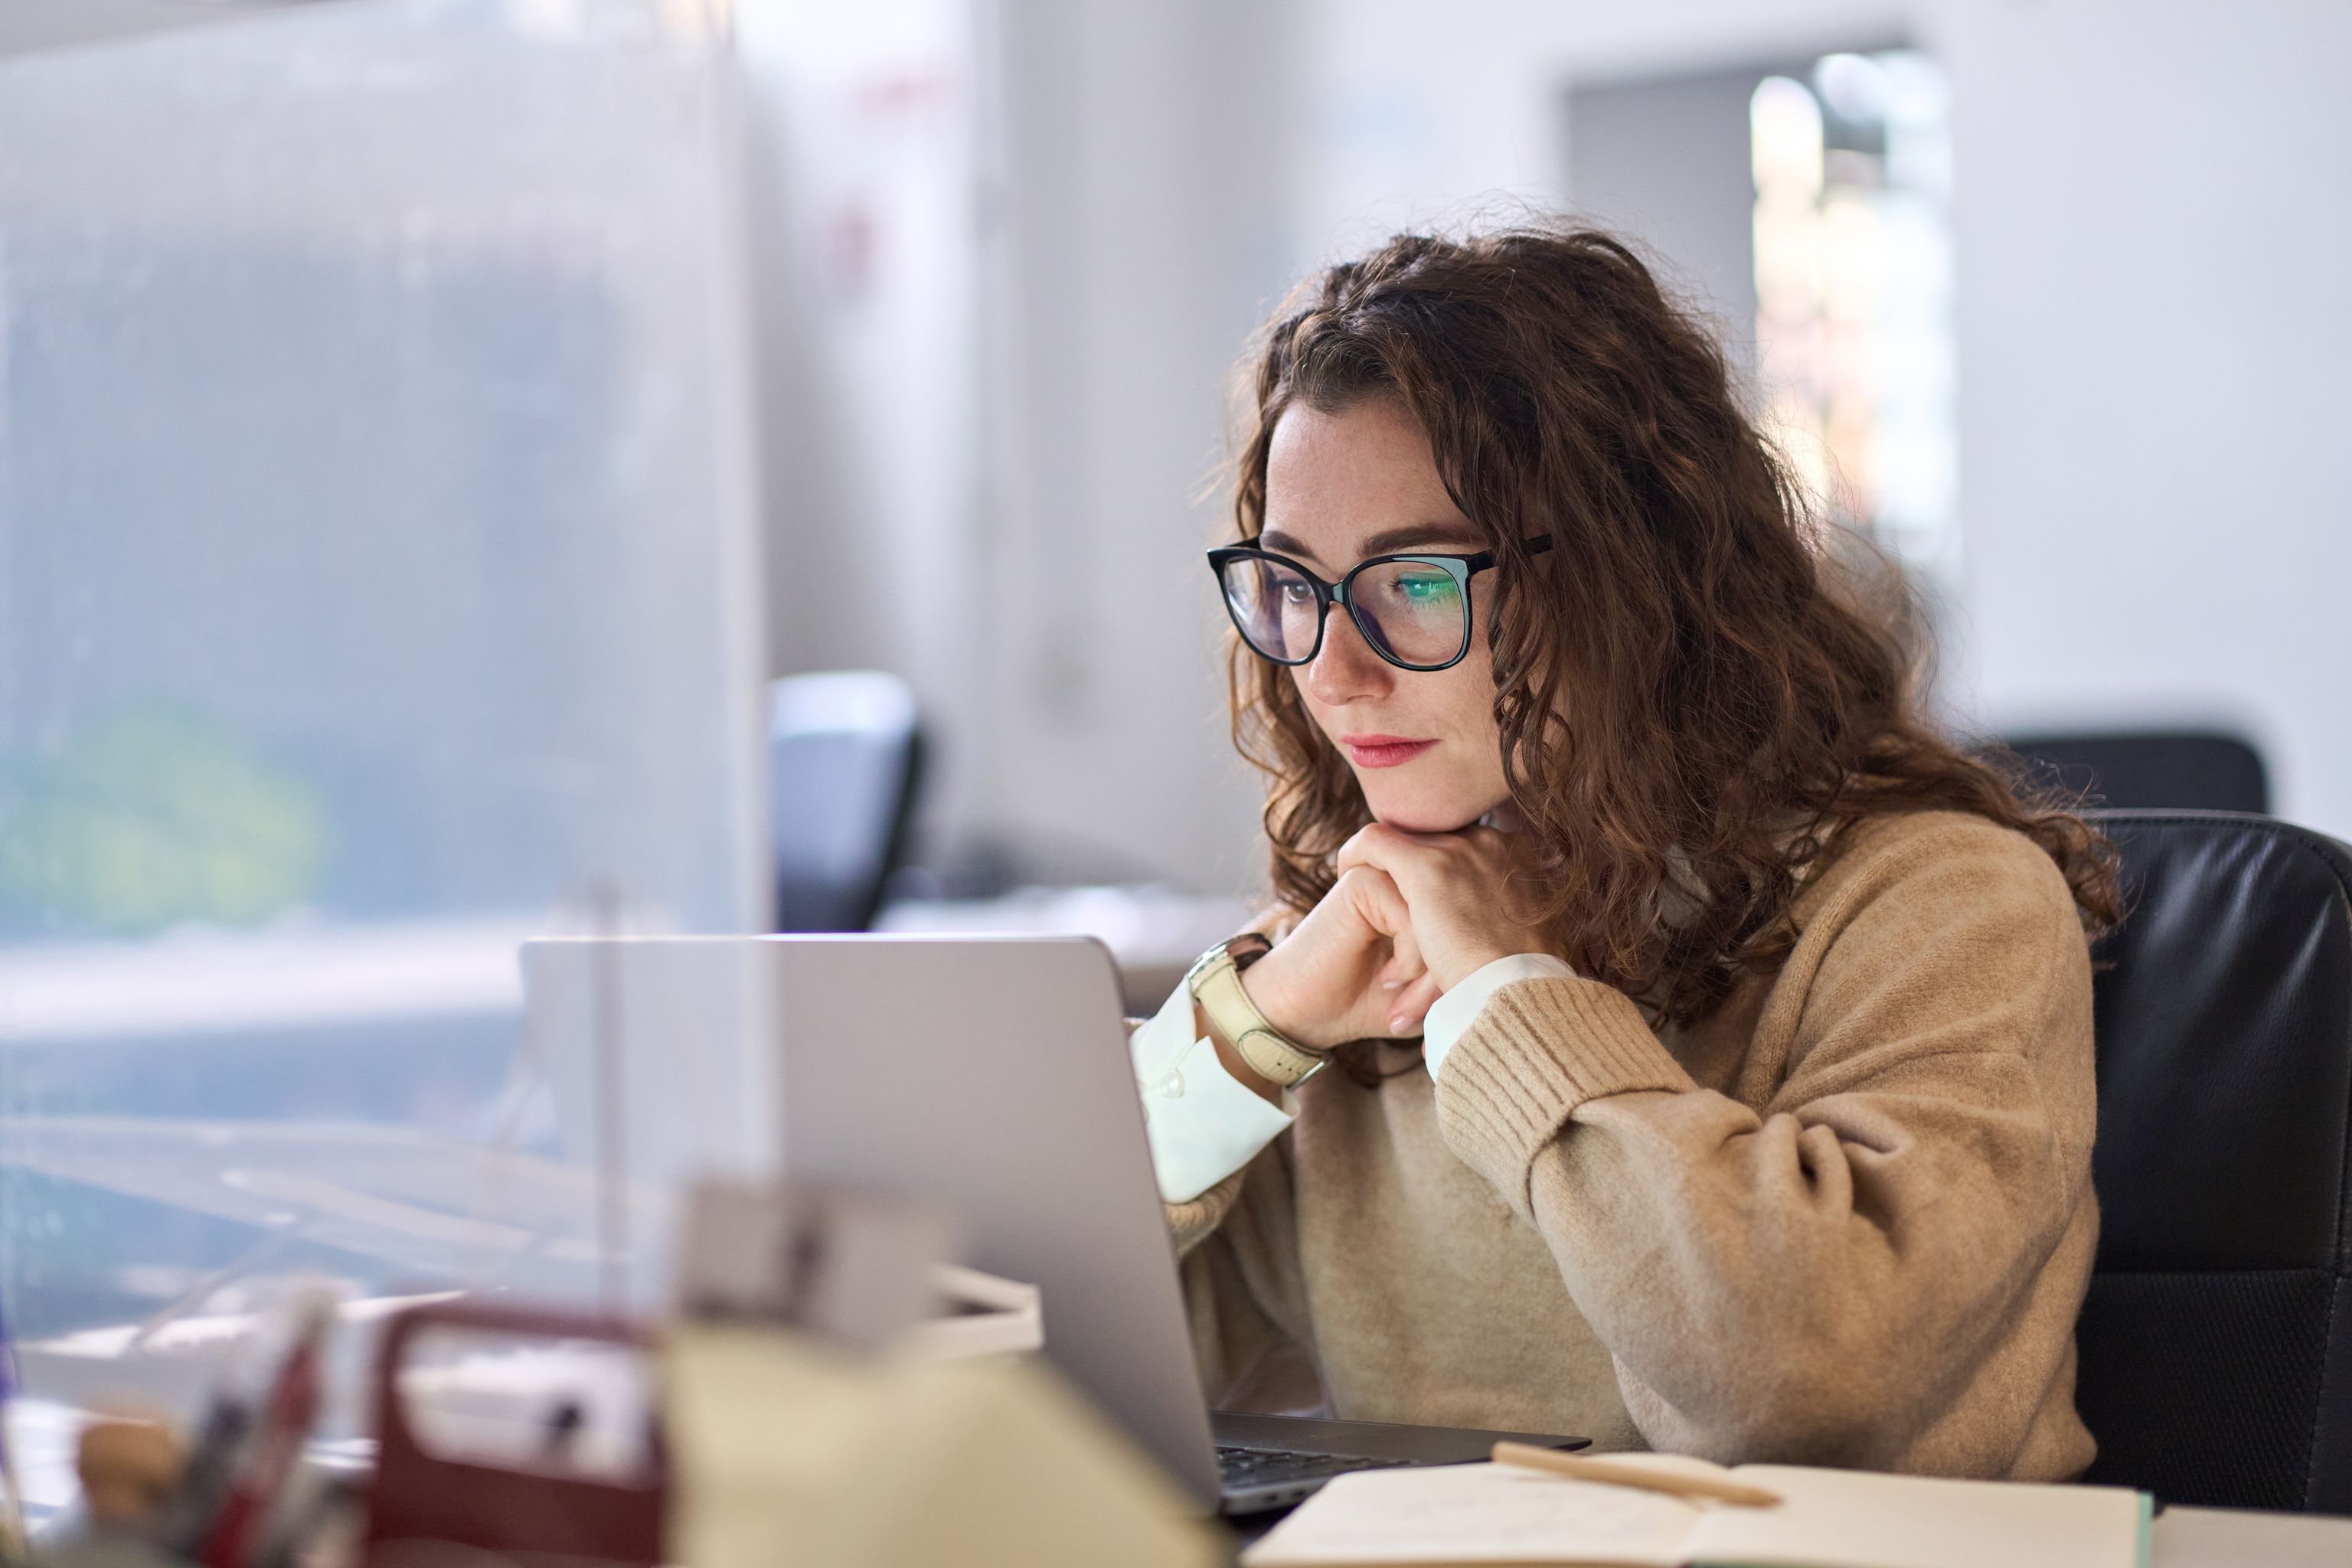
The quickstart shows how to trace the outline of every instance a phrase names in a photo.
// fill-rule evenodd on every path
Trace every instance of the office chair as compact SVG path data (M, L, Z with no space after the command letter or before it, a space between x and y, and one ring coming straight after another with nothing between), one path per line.
M888 879L904 857L917 798L922 746L913 694L904 681L882 672L844 671L791 677L772 682L770 710L771 802L779 931L859 931L871 928Z
M2090 794L2095 805L2107 809L2182 809L2266 814L2271 807L2263 759L2248 742L2235 735L2207 731L2153 732L2031 733L2004 738L2000 745L2036 766L2036 773L2072 792Z
M2128 915L2094 951L2099 1108L2093 1175L2103 1210L2097 1260L2078 1329L2078 1407L2100 1447L2087 1479L2144 1487L2169 1503L2352 1512L2352 848L2324 836L2266 818L2220 813L2126 811L2094 815L2122 852Z

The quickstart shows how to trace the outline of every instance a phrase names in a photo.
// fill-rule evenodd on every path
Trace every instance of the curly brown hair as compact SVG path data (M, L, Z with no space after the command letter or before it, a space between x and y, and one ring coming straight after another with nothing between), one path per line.
M1267 327L1253 357L1255 405L1239 455L1234 513L1245 541L1263 529L1270 446L1279 419L1295 402L1331 414L1369 397L1396 397L1428 437L1443 482L1498 559L1490 637L1505 774L1530 835L1533 907L1577 970L1640 999L1660 1022L1688 1023L1713 1012L1744 975L1774 967L1796 940L1790 912L1801 877L1851 824L1874 814L1936 809L1971 813L2029 836L2058 865L2091 933L2117 918L2113 850L2082 818L1942 736L1923 714L1906 616L1865 597L1805 497L1738 401L1721 353L1696 316L1670 300L1626 244L1589 227L1518 227L1460 239L1406 235L1307 282ZM1288 670L1253 656L1234 638L1228 652L1234 742L1266 776L1274 892L1301 914L1332 888L1336 850L1371 816L1351 770L1305 709ZM1531 554L1524 542L1548 533L1553 548Z

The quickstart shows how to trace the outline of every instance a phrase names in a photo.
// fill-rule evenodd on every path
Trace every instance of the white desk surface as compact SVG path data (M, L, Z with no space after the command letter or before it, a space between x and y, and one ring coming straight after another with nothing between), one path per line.
M2287 1513L2240 1511L2174 1507L2166 1509L2153 1522L2151 1568L2344 1568L2352 1563L2352 1518Z
M2158 1514L2152 1528L2150 1568L2352 1568L2352 1517L2171 1507ZM1272 1517L1234 1521L1236 1550L1253 1541L1272 1526Z

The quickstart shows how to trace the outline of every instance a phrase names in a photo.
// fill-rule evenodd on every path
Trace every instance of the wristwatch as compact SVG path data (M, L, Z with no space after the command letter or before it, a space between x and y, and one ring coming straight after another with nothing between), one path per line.
M1328 1057L1288 1039L1270 1025L1248 995L1239 978L1241 970L1270 951L1272 942L1260 932L1244 932L1206 951L1187 973L1187 986L1213 1028L1225 1038L1251 1068L1281 1088L1295 1087L1327 1066Z

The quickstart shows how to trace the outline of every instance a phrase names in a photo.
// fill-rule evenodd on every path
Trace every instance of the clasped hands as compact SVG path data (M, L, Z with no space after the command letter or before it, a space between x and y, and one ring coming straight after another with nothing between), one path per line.
M1300 1045L1321 1050L1357 1038L1413 1036L1437 997L1490 962L1517 953L1548 951L1543 932L1523 916L1520 899L1506 886L1513 865L1513 837L1486 826L1438 834L1414 834L1375 822L1360 831L1339 850L1336 885L1280 942L1243 973L1243 984L1267 1022Z

